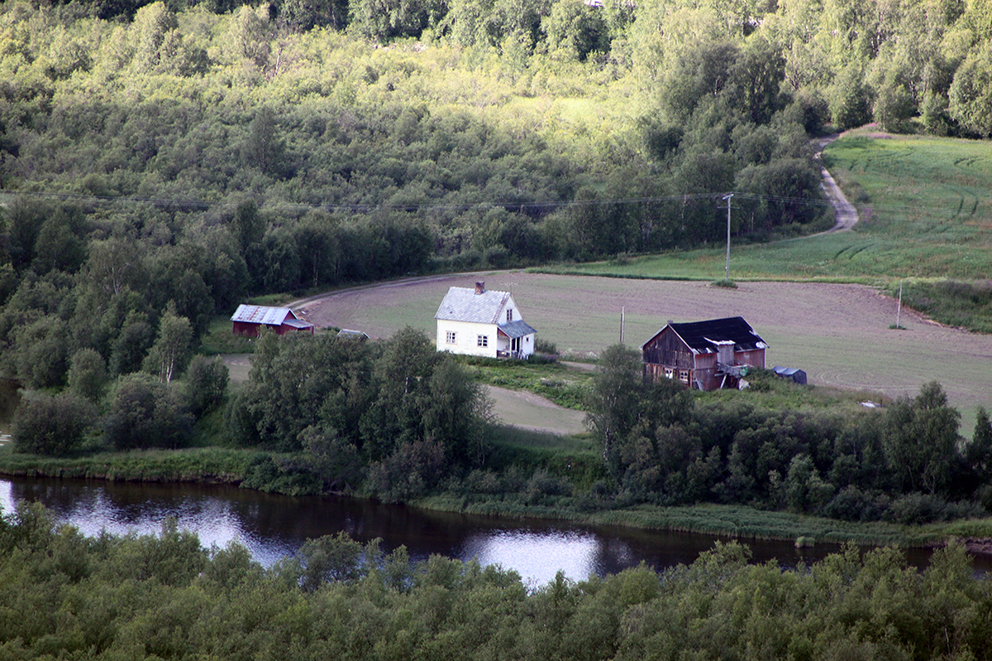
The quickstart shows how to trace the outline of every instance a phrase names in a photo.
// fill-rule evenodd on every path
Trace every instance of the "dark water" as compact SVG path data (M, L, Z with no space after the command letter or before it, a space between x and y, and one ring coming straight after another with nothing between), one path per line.
M39 501L55 513L57 520L69 523L91 536L104 529L113 534L157 534L165 517L176 517L181 528L196 532L204 546L221 548L234 541L246 547L257 561L267 566L295 553L307 539L344 531L362 543L379 537L386 552L404 544L415 560L438 554L465 560L476 558L483 564L497 564L520 573L526 584L535 587L549 582L559 570L575 581L593 574L608 575L644 562L657 569L691 562L717 540L713 536L574 525L536 520L509 520L478 516L432 512L349 499L326 497L293 498L233 488L197 485L154 485L77 480L0 478L0 504L7 515L22 501ZM821 544L801 552L786 542L748 542L757 563L773 559L787 568L817 560L839 549L836 545ZM922 550L909 550L906 557L914 566L925 566L929 554ZM992 566L987 559L975 568L987 572Z

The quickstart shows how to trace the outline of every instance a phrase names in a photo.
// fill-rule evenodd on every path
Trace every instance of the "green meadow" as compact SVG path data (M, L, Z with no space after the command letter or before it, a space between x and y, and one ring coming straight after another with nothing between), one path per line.
M859 212L859 221L853 230L762 244L736 245L731 237L730 279L734 280L783 280L817 282L850 282L892 287L899 279L934 280L978 280L988 278L992 267L992 153L986 143L959 139L884 135L858 131L846 133L823 151L823 161ZM716 280L724 278L726 246L722 244L706 249L622 258L605 262L558 266L545 272L639 278Z

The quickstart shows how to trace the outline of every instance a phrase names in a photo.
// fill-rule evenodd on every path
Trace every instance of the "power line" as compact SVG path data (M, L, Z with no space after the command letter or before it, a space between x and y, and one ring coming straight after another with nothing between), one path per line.
M372 213L379 211L427 212L432 211L465 211L498 207L521 210L552 210L574 207L596 207L633 204L686 203L703 200L723 200L726 195L733 194L737 200L828 208L833 205L826 199L794 197L736 191L731 193L724 192L673 194L672 195L582 200L539 201L495 200L459 204L445 203L368 204L354 203L325 204L321 203L269 202L259 206L272 211L304 212L309 210L344 211L355 213ZM44 198L85 203L135 204L149 204L162 207L204 211L229 204L229 202L154 197L101 195L51 191L29 191L0 189L0 196ZM918 215L929 210L919 205L914 206L868 203L855 206L889 214L906 215ZM947 207L936 206L932 209L942 215L947 215Z
M380 204L376 205L353 203L340 204L288 203L273 202L265 205L270 208L300 211L311 210L348 211L366 213L383 210L424 211L464 211L488 207L498 207L534 210L589 206L599 206L672 202L686 203L691 201L721 199L726 193L715 192L624 198L600 198L587 200L524 202L513 200L501 200L454 204L437 203L423 204ZM93 203L100 202L134 204L151 204L156 206L206 210L227 204L223 202L209 202L197 200L133 196L116 196L47 191L28 191L0 189L0 196L29 197ZM829 207L831 202L825 200L746 193L733 193L743 199Z

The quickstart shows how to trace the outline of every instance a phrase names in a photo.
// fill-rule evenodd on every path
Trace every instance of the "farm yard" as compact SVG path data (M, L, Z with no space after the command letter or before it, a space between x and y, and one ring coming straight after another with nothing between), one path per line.
M373 337L387 337L406 325L434 334L434 312L449 286L470 286L476 280L485 280L487 288L512 291L526 321L537 329L538 337L556 343L559 350L576 358L594 358L603 348L619 341L621 308L625 308L625 343L636 348L670 320L681 322L742 315L769 344L766 364L803 368L812 385L841 387L889 396L915 395L922 384L937 379L943 386L951 403L962 412L963 429L971 429L977 406L992 407L992 337L937 325L904 308L899 322L906 330L889 329L896 322L897 302L867 286L847 284L768 282L738 283L737 290L711 286L706 283L553 275L513 271L441 276L340 291L305 302L295 308L319 328L333 326L363 330Z

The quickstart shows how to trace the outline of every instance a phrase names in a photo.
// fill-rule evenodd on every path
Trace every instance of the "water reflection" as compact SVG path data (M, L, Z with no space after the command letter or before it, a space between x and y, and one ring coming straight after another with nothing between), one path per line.
M117 483L99 481L0 478L0 504L7 515L22 501L42 501L60 521L70 523L87 535L98 535L102 529L113 534L158 534L166 517L175 517L180 528L197 533L203 546L222 548L233 542L244 545L256 560L267 567L295 553L307 539L344 531L362 543L381 537L384 552L405 544L412 558L422 561L434 553L467 561L475 557L484 565L495 564L516 571L530 588L544 585L560 570L570 579L581 580L592 574L608 575L643 562L656 569L692 562L717 540L713 536L574 525L536 520L522 521L418 510L349 499L322 497L294 498L227 487ZM772 560L789 567L818 560L839 548L825 543L799 553L789 542L749 542L756 562ZM923 549L907 552L908 561L918 566L925 565L928 555ZM975 565L988 572L988 558Z

